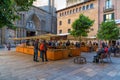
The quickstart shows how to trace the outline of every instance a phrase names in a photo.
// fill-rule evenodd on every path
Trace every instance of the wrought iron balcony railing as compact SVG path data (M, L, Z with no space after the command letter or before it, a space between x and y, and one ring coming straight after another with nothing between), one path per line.
M112 5L110 6L105 6L103 9L104 12L109 12L114 10L114 6Z

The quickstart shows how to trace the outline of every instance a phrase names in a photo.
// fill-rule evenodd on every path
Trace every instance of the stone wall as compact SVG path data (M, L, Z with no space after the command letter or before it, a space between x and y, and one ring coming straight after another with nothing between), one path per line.
M12 41L8 39L11 38L15 38L26 37L26 31L28 31L28 29L26 27L28 22L32 21L34 24L35 28L34 32L35 30L36 35L40 35L44 33L49 33L47 32L52 33L56 33L57 29L55 28L57 27L56 24L56 17L51 14L48 12L37 7L33 6L29 11L25 12L19 12L18 16L19 14L21 17L21 19L15 22L15 24L17 27L18 28L14 31L14 35L11 34L12 31L5 28L6 29L2 30L2 35L0 31L0 33L2 36L2 43L1 40L1 36L0 39L0 44L6 43L10 42L11 43L15 43ZM32 28L31 30L33 30ZM10 34L12 35L9 35Z
M68 33L68 29L72 29L72 23L77 19L78 19L80 14L84 14L84 15L89 17L91 20L95 20L94 24L91 28L90 33L87 35L90 37L95 37L98 30L98 1L96 0L88 2L87 2L83 4L81 4L68 8L62 9L64 10L57 11L57 32L59 35L59 30L62 30L62 34L67 33ZM90 9L91 8L84 10L82 10L83 6L86 6L91 4L93 4L94 7ZM72 12L71 14L67 14L68 10L69 12L75 10L74 13ZM70 25L69 23L68 25L68 19L72 20L71 21ZM62 21L62 25L59 25L60 21ZM79 10L76 11L77 8ZM62 15L63 13L63 17Z

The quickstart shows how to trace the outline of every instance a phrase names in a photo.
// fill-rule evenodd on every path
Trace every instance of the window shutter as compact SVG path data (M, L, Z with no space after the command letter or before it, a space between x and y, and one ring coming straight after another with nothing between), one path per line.
M104 14L104 18L103 16L104 21L106 21L106 14Z
M112 13L112 17L113 21L115 18L114 17L114 13Z

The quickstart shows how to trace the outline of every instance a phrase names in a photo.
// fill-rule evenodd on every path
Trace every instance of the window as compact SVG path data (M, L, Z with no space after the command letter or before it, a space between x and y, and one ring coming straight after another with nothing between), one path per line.
M94 31L93 27L92 29L91 27L90 31Z
M68 33L70 33L71 29L68 29Z
M91 10L93 7L94 9L94 6L92 2L90 5Z
M82 10L85 10L85 6L84 7L83 5Z
M25 23L25 14L23 14L23 26Z
M64 16L64 13L62 11L62 16Z
M67 11L67 14L69 14L69 11Z
M105 7L107 9L112 7L112 1L110 0L106 0Z
M62 30L59 30L59 34L63 33L62 32Z
M71 22L71 19L68 19L68 24L72 23Z
M76 8L76 12L78 12L78 8Z
M79 7L79 11L81 11L81 7Z
M104 21L111 20L115 19L114 18L114 13L110 13L112 14L105 14L104 17Z
M73 13L75 13L75 9L73 9Z
M65 14L66 16L66 11Z
M72 14L72 10L70 10L70 14Z
M20 24L22 24L22 14L20 14Z
M59 25L62 25L62 21L59 21Z
M86 8L86 10L89 9L89 5L87 5Z
M61 17L61 12L60 15Z

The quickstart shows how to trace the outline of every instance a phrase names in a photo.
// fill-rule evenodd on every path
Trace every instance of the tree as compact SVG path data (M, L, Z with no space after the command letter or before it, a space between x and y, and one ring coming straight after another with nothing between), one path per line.
M82 14L81 14L78 19L75 20L72 25L72 31L69 33L75 37L78 37L81 43L81 37L84 36L84 37L88 36L87 32L88 33L91 26L93 25L94 21L95 20L92 20Z
M101 23L100 28L98 31L97 35L98 39L102 40L106 40L110 41L118 39L120 35L120 31L119 33L120 29L120 28L119 28L114 20L110 20L112 21L103 22Z
M0 28L5 27L3 26L7 26L7 27L12 29L15 28L14 23L15 20L20 18L19 17L17 14L19 11L25 11L29 9L30 7L31 6L32 6L33 1L36 1L34 0L0 0Z

